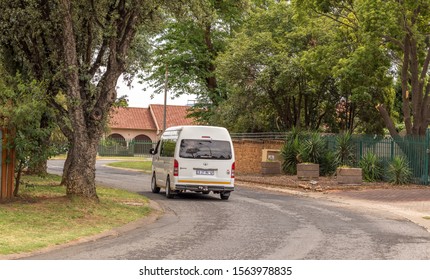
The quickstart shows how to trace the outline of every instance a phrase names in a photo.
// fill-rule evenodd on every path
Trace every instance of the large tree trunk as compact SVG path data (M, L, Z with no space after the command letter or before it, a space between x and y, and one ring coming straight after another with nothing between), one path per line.
M66 173L63 179L66 189L67 196L71 196L75 195L97 200L99 199L96 192L95 175L95 167L98 141L95 139L89 139L82 135L76 135L73 140L72 149L69 151L67 159L67 169L65 168Z
M115 2L109 6L108 14L105 18L112 28L110 32L103 37L103 41L96 55L90 52L83 54L78 51L79 47L76 40L75 27L73 20L72 0L60 0L63 13L63 54L65 66L65 76L67 103L67 108L56 106L60 113L70 122L60 127L68 139L71 145L64 168L62 183L66 186L67 196L79 196L98 200L95 182L95 168L98 143L102 135L112 105L116 99L116 82L125 69L126 57L132 41L136 33L138 24L142 18L141 10L131 4L127 5L125 0ZM91 39L94 34L88 29L89 47L91 47ZM132 1L137 7L143 5L145 1ZM94 62L89 68L81 61ZM104 69L101 76L97 76L102 65ZM96 86L93 80L97 80Z
M402 111L407 135L422 136L426 134L430 119L430 112L429 108L430 100L430 82L428 79L428 74L430 59L430 46L428 42L429 36L427 35L427 41L423 47L418 43L417 38L419 33L416 29L420 11L424 6L420 5L410 13L403 16L404 38L403 36L402 41L393 39L396 43L402 47L403 54L401 69L402 103ZM387 110L383 105L378 105L377 108L381 114L390 133L393 138L397 137L398 133L395 129L393 120L391 119ZM420 52L420 50L424 47L425 52Z

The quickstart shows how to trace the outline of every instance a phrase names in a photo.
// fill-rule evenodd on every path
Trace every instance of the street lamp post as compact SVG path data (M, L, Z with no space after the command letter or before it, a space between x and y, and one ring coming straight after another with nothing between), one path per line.
M168 67L166 63L165 74L165 79L164 96L164 112L163 125L163 133L166 129L166 122L167 100L168 82Z

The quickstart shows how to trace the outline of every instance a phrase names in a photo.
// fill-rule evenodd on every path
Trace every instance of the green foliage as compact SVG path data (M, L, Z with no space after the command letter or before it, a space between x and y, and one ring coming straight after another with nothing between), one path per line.
M136 0L112 1L96 1L72 0L59 1L12 0L0 2L0 46L1 62L12 76L22 72L26 86L33 80L41 86L40 95L32 97L51 110L45 114L53 113L57 124L72 146L64 174L63 182L67 187L67 193L71 195L85 196L97 200L94 176L96 151L97 144L103 134L110 110L117 97L115 86L119 77L128 70L132 75L138 55L143 57L140 62L144 62L149 55L145 51L148 46L150 30L158 23L160 12L172 1ZM39 123L44 126L44 120L50 117L45 115ZM84 161L90 165L81 164L76 161ZM141 32L140 36L136 36L137 31Z
M302 16L309 14L316 18L325 17L331 19L336 33L344 44L332 45L340 53L345 54L338 61L334 71L344 96L354 104L360 104L360 108L354 109L353 117L359 117L365 125L358 124L360 131L382 133L382 118L377 116L373 109L376 105L379 112L384 118L384 123L393 137L399 136L395 128L398 115L402 117L408 135L424 135L430 121L428 114L419 113L427 110L428 105L426 100L428 93L425 89L430 85L428 70L428 64L430 44L429 37L430 27L428 23L430 18L430 4L428 0L411 1L377 0L329 1L302 0L292 1ZM401 86L401 104L397 103L395 109L398 111L393 114L392 110L395 93L393 81L397 81ZM357 125L347 127L352 131Z
M352 141L352 136L350 133L346 132L346 133L339 134L336 138L336 146L335 155L336 163L339 165L353 166L355 161L355 146Z
M287 136L286 142L282 148L281 153L283 160L283 165L282 167L285 173L290 174L296 174L298 163L303 163L307 162L320 164L320 173L324 175L333 173L335 169L334 158L334 154L328 150L326 140L322 137L320 133L314 132L303 132L296 129L293 129Z
M359 162L359 167L362 168L363 176L364 180L368 182L370 182L379 181L383 179L383 175L384 171L382 163L382 162L374 153L370 153L370 152L365 154Z
M225 49L227 39L231 37L235 28L239 23L246 10L248 1L242 0L207 1L203 0L192 0L170 5L175 6L168 13L162 32L157 36L152 53L153 59L147 69L148 75L143 79L155 89L154 94L164 93L166 82L166 72L168 73L167 88L177 96L185 94L194 94L198 96L198 101L203 108L196 108L193 115L205 122L213 111L226 97L225 89L219 82L215 72L216 66L214 62L220 52Z
M282 168L285 173L290 174L296 174L297 170L297 164L301 162L300 157L301 152L302 154L302 147L300 144L299 135L296 135L288 137L281 151L281 156L283 159Z
M410 182L412 177L412 172L409 166L409 163L405 157L399 156L395 156L391 162L388 167L387 173L389 182L390 182L396 185L402 185L406 184Z
M19 75L13 78L9 77L10 81L8 86L0 81L0 92L2 93L0 97L0 116L2 116L3 126L7 127L14 132L11 136L13 137L13 145L16 149L17 165L17 173L19 174L24 168L39 171L40 175L44 175L44 170L38 170L40 164L43 164L48 158L54 154L54 151L48 143L54 125L50 116L50 112L43 101L43 85L34 81L27 84Z
M304 140L303 145L303 153L302 157L304 162L320 163L321 159L326 151L326 144L320 133L314 132L313 132Z
M335 152L334 152L330 150L326 150L325 154L323 156L320 160L320 174L323 175L329 176L335 174L337 166L336 157Z

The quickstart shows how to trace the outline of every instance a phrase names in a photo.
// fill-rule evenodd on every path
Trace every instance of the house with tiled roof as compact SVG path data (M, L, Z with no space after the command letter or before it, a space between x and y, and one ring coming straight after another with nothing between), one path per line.
M147 108L123 107L113 109L109 123L110 132L105 136L108 138L120 140L133 140L151 142L156 142L160 136L163 130L164 118L164 105L152 104ZM187 118L189 106L167 105L166 108L166 127L181 125L190 125L194 124L194 120L191 118Z

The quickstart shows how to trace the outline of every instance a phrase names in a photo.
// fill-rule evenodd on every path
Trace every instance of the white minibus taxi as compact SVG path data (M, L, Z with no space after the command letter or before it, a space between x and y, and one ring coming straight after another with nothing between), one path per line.
M153 193L158 193L161 188L165 188L167 198L173 198L175 194L187 191L192 191L207 194L211 192L220 194L221 199L227 200L234 189L235 165L235 160L233 146L229 132L224 127L204 126L178 126L167 128L162 135L155 148L149 151L153 155L151 189Z

